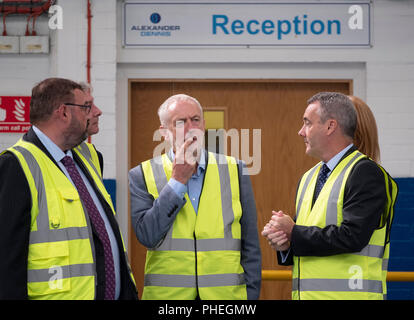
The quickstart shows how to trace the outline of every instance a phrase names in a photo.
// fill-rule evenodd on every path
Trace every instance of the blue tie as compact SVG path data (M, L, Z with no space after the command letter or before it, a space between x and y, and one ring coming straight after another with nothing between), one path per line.
M313 199L313 203L317 200L318 196L326 181L330 170L326 164L323 164L321 169L319 173L316 185Z

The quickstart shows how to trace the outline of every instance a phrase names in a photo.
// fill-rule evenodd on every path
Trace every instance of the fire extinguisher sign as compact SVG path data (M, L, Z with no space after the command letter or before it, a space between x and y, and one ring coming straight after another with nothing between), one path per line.
M0 96L0 133L12 133L10 132L19 133L23 133L29 130L30 126L30 119L29 115L30 111L30 101L31 97L27 96Z

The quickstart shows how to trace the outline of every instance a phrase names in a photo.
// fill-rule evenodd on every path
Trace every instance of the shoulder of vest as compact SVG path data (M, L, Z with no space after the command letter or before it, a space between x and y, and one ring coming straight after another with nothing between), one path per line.
M0 155L1 159L5 159L4 160L9 158L12 159L17 159L16 155L15 154L12 150L8 150L11 148L7 148L9 149L6 149L0 152Z
M144 176L145 174L145 168L151 168L154 164L164 166L164 158L167 158L169 162L170 160L166 153L163 154L150 159L143 161L134 168L141 168Z
M348 183L358 183L362 180L366 180L368 176L372 179L377 179L378 181L382 180L383 182L387 181L391 178L386 171L381 169L382 167L372 160L367 157L363 157L365 158L358 159L355 163L350 169Z
M378 173L380 172L386 177L384 178L391 179L393 182L394 180L390 174L386 171L384 167L383 167L379 164L373 160L367 157L366 157L359 160L358 161L355 165L353 169L354 171L356 168L360 168L362 166L367 167L369 166L374 168L374 167L378 169Z
M302 175L302 178L308 174L312 172L316 169L321 165L321 162L319 162L316 164L308 170Z
M7 149L7 151L13 152L19 148L23 148L31 152L40 152L44 153L44 151L38 146L35 143L21 139L18 141L12 146Z
M140 164L141 166L143 163L147 163L153 161L157 161L163 158L163 157L167 157L168 159L168 157L165 153L163 154L162 154L153 158L142 161Z
M223 154L216 153L208 151L208 159L211 155L212 156L216 159L226 159L226 163L228 162L234 164L239 164L243 162L243 161L236 158L232 156L230 156Z
M355 167L364 166L374 166L380 169L380 167L376 162L364 155L364 157L362 157L356 160L355 163L353 170Z

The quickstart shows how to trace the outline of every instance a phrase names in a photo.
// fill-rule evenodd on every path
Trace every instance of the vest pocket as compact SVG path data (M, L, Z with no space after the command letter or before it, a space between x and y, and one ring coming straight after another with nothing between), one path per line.
M71 287L70 283L71 271L71 267L69 264L69 247L67 241L60 241L56 242L51 242L31 244L29 249L28 266L28 294L29 298L34 298L38 296L42 296L52 294L54 295L68 291Z
M60 196L60 201L62 208L59 213L61 218L60 225L57 226L57 228L71 227L76 226L86 226L86 221L84 211L80 199L79 195L75 189L64 188L57 191ZM50 220L53 221L53 217L51 215ZM74 221L77 225L72 225Z

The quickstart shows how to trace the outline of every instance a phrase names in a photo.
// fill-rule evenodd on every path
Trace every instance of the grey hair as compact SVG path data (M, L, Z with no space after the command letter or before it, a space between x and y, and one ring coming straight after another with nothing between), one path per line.
M357 124L357 114L354 106L351 100L345 95L341 93L335 92L320 92L313 96L307 101L308 105L315 102L320 102L320 118L322 123L326 122L329 119L334 119L336 120L344 135L345 135L353 139L355 132Z
M165 126L166 127L170 121L169 116L168 110L171 105L182 101L189 101L195 104L200 108L201 115L203 118L203 110L201 105L198 100L193 97L190 96L185 94L177 94L170 97L162 103L158 110L158 114L160 121L161 125Z
M81 81L80 83L79 81L79 85L82 87L82 91L86 92L90 91L88 92L92 93L92 89L93 91L91 84Z

